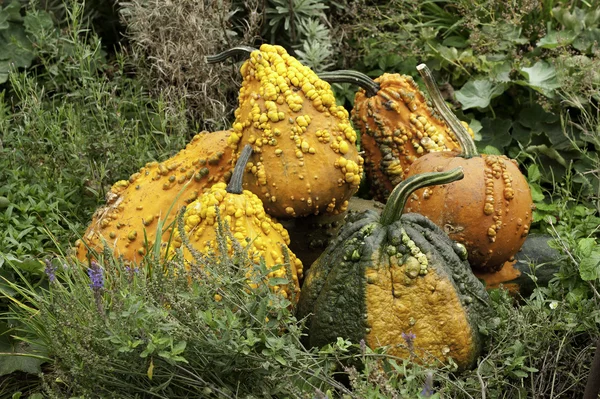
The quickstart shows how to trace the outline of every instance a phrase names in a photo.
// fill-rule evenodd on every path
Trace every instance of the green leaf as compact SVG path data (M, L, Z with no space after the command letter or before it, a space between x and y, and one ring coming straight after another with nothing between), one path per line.
M569 30L565 30L561 31L553 31L548 33L542 38L537 42L536 46L542 48L549 49L553 49L571 44L576 39L578 35L576 32Z
M476 141L477 148L482 152L487 146L496 147L501 153L511 143L512 139L511 135L509 133L512 125L512 121L508 119L497 118L493 119L485 117L481 121L482 125L481 140Z
M463 105L463 109L476 108L485 108L489 106L491 99L492 99L500 95L505 91L506 87L505 83L494 83L488 79L478 79L474 80L470 80L459 90L455 93L458 101Z
M10 25L8 19L8 12L7 14L4 10L0 10L0 30L4 30L8 29Z
M491 146L488 145L481 150L480 153L484 154L493 155L502 155L502 152L495 147Z
M575 39L573 43L573 47L578 50L585 53L591 53L592 49L595 44L600 43L600 29L596 28L592 29L588 29L581 32L579 36Z
M551 99L554 95L554 90L561 86L558 82L554 66L544 61L540 60L531 67L527 68L521 68L520 72L528 81L516 81L515 83L529 87L545 95Z
M12 339L8 334L0 335L0 376L4 376L12 373L16 371L20 371L26 373L37 374L41 373L41 364L45 362L41 359L25 356L32 353L31 349L23 344ZM3 331L2 326L6 323L0 323L0 331Z
M538 202L542 201L545 197L539 185L537 184L530 184L530 192L531 190L532 199L534 202Z
M581 278L585 281L597 280L600 276L600 248L595 247L591 252L589 256L582 258L579 265L579 271Z
M531 183L540 181L541 175L539 168L536 164L533 164L528 167L527 172L528 181Z
M593 238L583 238L578 241L577 246L577 251L580 257L589 257L592 253L594 249L596 246L596 240Z
M460 36L454 35L446 38L442 43L444 46L451 47L460 48L464 48L468 46L468 43L466 39Z
M490 77L496 82L502 82L507 83L511 81L510 77L510 73L512 70L512 64L509 60L504 62L495 64L492 69L490 73Z

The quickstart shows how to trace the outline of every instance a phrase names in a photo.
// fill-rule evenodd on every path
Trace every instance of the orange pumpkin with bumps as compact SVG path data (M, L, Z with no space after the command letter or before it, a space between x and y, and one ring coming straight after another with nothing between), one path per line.
M492 272L500 270L503 264L514 256L523 244L528 234L534 207L529 187L516 162L504 156L478 154L475 144L464 127L446 106L428 68L422 64L418 68L422 75L438 110L455 133L461 145L462 151L432 152L414 162L409 169L407 176L417 175L425 172L449 170L461 166L466 173L462 181L416 191L406 205L405 212L413 212L425 215L444 230L452 239L463 244L467 249L469 262L474 270Z

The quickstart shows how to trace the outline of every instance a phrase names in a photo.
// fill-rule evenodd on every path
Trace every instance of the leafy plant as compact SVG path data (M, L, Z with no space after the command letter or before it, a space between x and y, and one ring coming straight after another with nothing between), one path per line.
M23 17L20 12L21 8L21 4L18 0L14 0L4 6L0 2L0 84L4 83L8 80L9 72L19 68L26 68L30 66L34 58L34 50L26 32L27 16Z

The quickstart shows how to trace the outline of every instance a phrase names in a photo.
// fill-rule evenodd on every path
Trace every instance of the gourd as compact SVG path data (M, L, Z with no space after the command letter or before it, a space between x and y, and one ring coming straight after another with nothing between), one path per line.
M405 202L415 189L435 184L444 184L463 177L463 171L459 168L443 173L428 173L414 176L402 182L393 190L381 215L372 209L350 217L340 230L338 236L307 271L298 308L298 318L307 317L308 345L320 347L341 337L357 342L363 339L371 347L389 346L389 354L405 358L412 356L427 362L436 360L447 361L450 357L462 368L470 367L475 361L481 349L482 340L477 325L482 319L490 316L489 298L482 284L474 277L467 262L464 247L451 241L445 233L428 219L418 214L401 214ZM415 334L410 346L406 344L402 337Z
M187 146L173 157L161 163L153 162L148 163L128 179L116 182L106 196L106 205L95 212L91 222L80 240L75 243L76 257L83 262L92 255L89 251L102 252L105 244L118 256L127 261L138 263L144 258L146 242L152 244L155 240L159 219L163 224L162 238L164 242L168 241L172 231L172 225L181 207L192 202L208 187L217 182L227 180L231 172L231 150L226 142L232 131L204 132L196 135Z
M337 106L330 85L321 79L310 69L288 54L283 47L264 44L259 49L237 48L208 58L209 62L221 61L231 55L243 52L251 54L241 67L243 79L239 94L239 106L235 112L232 135L229 140L235 158L246 144L253 145L254 152L249 162L244 187L259 196L268 214L280 218L288 218L327 213L336 214L343 212L348 204L348 200L359 187L363 169L363 160L358 154L356 146L357 136L350 123L348 112L341 106Z
M532 219L533 204L530 189L516 162L504 156L479 154L473 141L463 126L445 104L428 68L423 64L418 66L435 105L442 116L455 133L461 145L462 151L432 152L416 160L409 169L407 176L417 175L425 172L446 170L461 166L465 171L465 178L459 182L417 191L407 203L405 211L421 213L443 228L453 240L460 242L467 248L469 261L474 270L485 272L495 272L518 251L527 237Z
M455 135L430 105L412 77L407 75L385 73L374 80L360 72L344 70L320 73L319 77L330 82L341 82L358 84L362 89L356 93L352 113L352 121L361 133L361 147L365 153L365 170L372 196L379 201L385 202L393 188L405 178L407 168L419 157L433 151L446 151L460 148Z
M302 262L289 250L289 235L282 225L265 213L263 206L259 198L248 190L242 190L242 182L247 162L252 152L252 147L247 144L238 158L229 184L217 183L186 208L183 218L184 230L192 248L201 253L218 252L217 233L218 224L217 212L220 216L224 224L229 227L233 238L244 248L248 247L248 254L254 263L258 264L262 257L269 269L285 264L287 252L291 276L287 276L288 272L284 266L270 272L269 277L292 278L291 289L288 285L274 286L275 291L287 298L298 298L300 283L303 272ZM180 232L176 229L173 242L174 248L181 248L183 242ZM193 261L192 253L184 247L184 258L189 261ZM229 238L227 244L229 255L233 254L232 242Z

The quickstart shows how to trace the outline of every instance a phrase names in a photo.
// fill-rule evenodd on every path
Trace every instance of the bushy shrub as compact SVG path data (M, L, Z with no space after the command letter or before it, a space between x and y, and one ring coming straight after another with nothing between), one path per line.
M252 45L259 27L260 20L257 13L258 1L250 2L246 5L248 10L233 9L228 1L212 2L180 0L165 2L153 2L142 0L121 3L121 13L126 25L132 56L137 67L137 75L154 95L163 95L170 107L177 109L181 99L185 99L188 114L199 128L214 131L228 128L237 104L237 95L240 79L238 69L229 63L208 65L205 60L205 56L218 53L228 48L241 44ZM233 19L237 11L248 13L247 24L243 26L237 25L239 32L234 31Z

